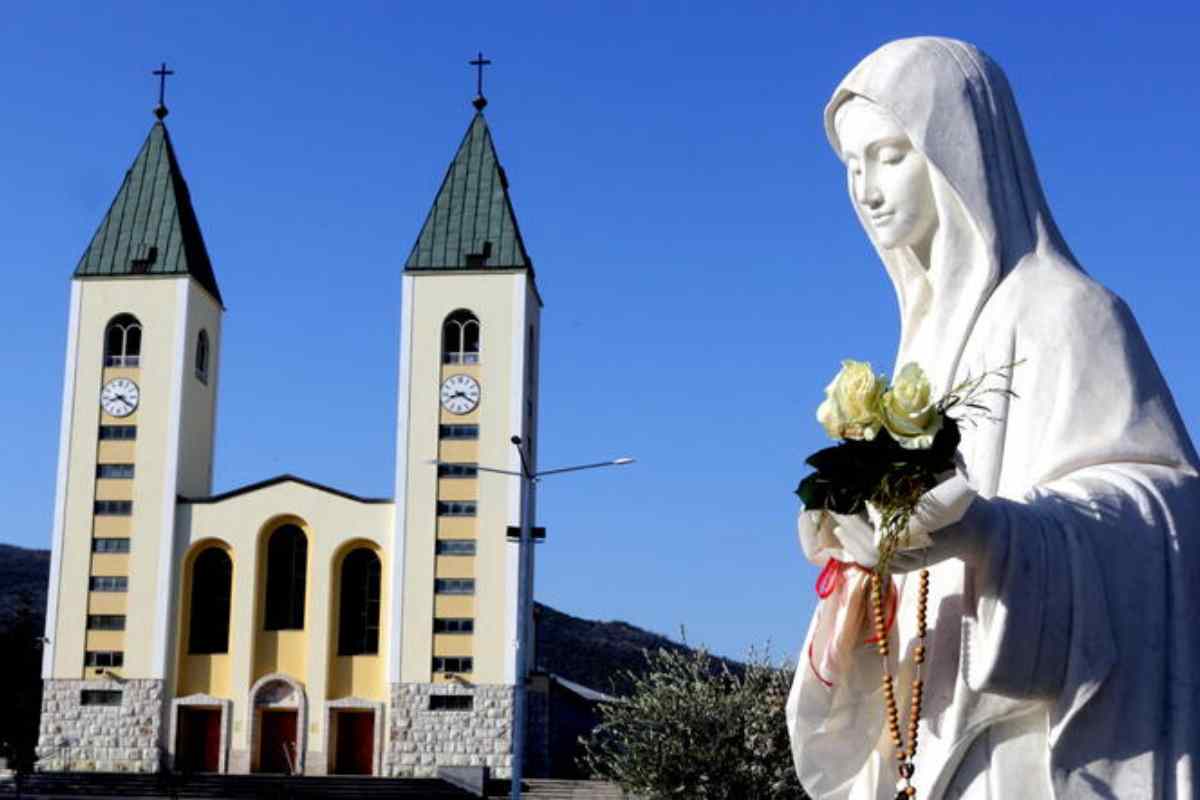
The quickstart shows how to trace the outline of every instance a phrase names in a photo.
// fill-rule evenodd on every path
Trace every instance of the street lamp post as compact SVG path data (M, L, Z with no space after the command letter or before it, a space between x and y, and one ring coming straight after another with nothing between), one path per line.
M517 611L516 628L514 706L512 739L513 747L511 789L511 800L521 800L521 788L525 743L525 721L527 705L526 658L528 640L527 611L530 604L529 590L528 549L531 542L533 497L536 484L546 476L610 466L619 466L634 463L634 459L629 457L534 472L529 467L520 436L514 435L510 440L520 455L521 472L477 465L477 471L501 474L517 477L521 480L520 500L521 522L518 542Z

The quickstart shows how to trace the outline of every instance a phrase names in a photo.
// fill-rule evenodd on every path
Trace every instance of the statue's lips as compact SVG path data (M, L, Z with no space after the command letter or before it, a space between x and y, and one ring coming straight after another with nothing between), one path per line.
M877 226L886 225L894 216L896 212L887 212L875 215L871 215L871 220L873 224Z

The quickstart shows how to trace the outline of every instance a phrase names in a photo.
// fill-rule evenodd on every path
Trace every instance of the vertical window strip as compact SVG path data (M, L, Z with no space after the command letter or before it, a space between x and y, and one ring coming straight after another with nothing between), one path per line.
M476 478L478 475L478 469L477 464L471 463L438 463L438 474L439 478Z
M126 624L126 615L121 615L111 614L109 615L88 615L87 620L87 629L92 630L125 630Z
M476 501L437 501L437 516L467 516L472 517L476 516L477 509L477 505Z
M128 441L136 439L137 426L133 425L101 425L99 428L99 439L103 441L108 440Z
M468 673L473 672L473 657L451 657L435 656L432 660L432 671L439 673Z
M435 594L471 595L475 594L475 579L464 579L452 578L442 579L435 579Z
M435 618L434 623L433 630L435 634L471 634L474 630L474 618Z
M98 516L128 516L132 514L132 506L133 504L131 500L97 500L94 504L94 514Z
M436 543L436 555L472 556L476 555L476 540L472 539L439 539Z
M439 438L443 440L477 440L479 437L479 425L475 424L443 424L439 426Z
M128 588L128 580L127 576L91 576L89 579L89 591L100 592L127 592Z
M84 665L87 667L119 667L123 666L123 651L85 651Z
M97 465L97 479L132 479L134 476L134 464L122 463L106 463Z
M83 689L80 695L80 705L85 706L121 706L123 692L119 690L93 690Z

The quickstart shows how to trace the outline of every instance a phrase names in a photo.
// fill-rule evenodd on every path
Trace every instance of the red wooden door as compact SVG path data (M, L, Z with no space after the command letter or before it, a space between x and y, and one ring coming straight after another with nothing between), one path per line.
M373 774L374 748L374 712L369 711L361 712L342 711L337 714L337 740L335 770L336 774L367 775Z
M176 753L179 769L188 772L217 772L219 768L220 742L220 725L221 713L219 709L194 708L184 708L180 709L179 726Z
M297 712L292 710L277 711L273 710L265 710L261 712L259 759L258 773L290 773L291 765L297 757L296 744L297 722Z

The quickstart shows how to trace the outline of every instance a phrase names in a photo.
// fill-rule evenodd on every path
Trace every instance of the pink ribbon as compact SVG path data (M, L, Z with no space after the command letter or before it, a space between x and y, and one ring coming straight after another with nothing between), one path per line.
M862 639L863 629L872 630L870 603L870 581L873 571L852 562L843 562L830 557L817 579L814 589L821 601L817 626L808 648L809 665L814 675L829 688L834 684L821 673L831 674L841 671L854 648L863 645L877 644L880 638L878 634ZM887 618L883 635L887 636L894 623L897 604L897 594L890 579L887 583ZM814 654L817 648L822 652L818 660Z

